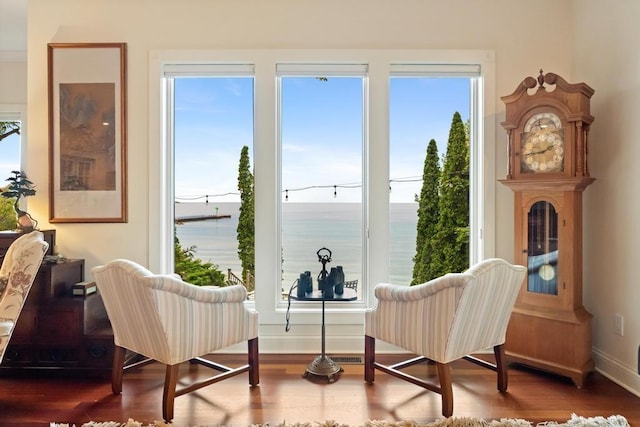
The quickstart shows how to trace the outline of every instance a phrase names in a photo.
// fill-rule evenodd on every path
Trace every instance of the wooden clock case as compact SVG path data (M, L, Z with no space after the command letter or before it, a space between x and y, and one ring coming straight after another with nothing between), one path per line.
M541 71L538 78L526 77L512 94L501 98L505 104L506 119L502 124L508 135L508 173L506 179L499 181L514 190L515 262L529 267L529 272L518 297L507 332L505 348L508 360L571 378L578 387L582 387L588 373L593 371L591 344L591 316L582 305L582 192L595 180L589 175L588 158L588 136L589 128L594 119L590 114L590 99L595 91L584 83L570 84L558 75ZM525 141L525 125L530 117L549 112L560 118L564 143L562 167L552 172L532 172L523 167L522 148ZM530 284L540 277L552 278L554 286L548 291L539 291ZM543 273L540 266L532 261L544 256L554 255L553 268ZM538 256L534 256L534 250L542 245L551 245ZM544 85L556 85L550 89Z

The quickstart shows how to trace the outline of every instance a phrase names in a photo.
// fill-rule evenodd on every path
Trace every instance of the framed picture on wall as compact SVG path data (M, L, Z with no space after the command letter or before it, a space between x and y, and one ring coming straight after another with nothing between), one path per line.
M50 223L127 222L127 181L126 74L126 43L49 43L48 48L49 134L49 167Z

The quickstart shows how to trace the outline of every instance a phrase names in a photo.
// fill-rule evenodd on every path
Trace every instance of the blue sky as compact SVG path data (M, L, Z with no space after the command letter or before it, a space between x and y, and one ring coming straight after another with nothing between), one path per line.
M360 202L362 124L362 84L359 78L333 78L323 81L311 77L301 78L283 78L282 137L283 189L289 189L289 202L327 201ZM175 122L176 156L176 196L182 201L203 201L207 193L211 202L238 201L237 194L237 170L241 147L246 144L253 152L253 79L238 78L176 78ZM444 156L452 117L455 111L460 112L464 121L469 117L469 80L464 78L392 78L390 84L390 179L418 179L407 183L392 182L391 202L413 202L413 195L420 192L420 181L427 143L433 138L438 142L440 157ZM13 136L0 141L0 186L13 170L19 167L18 154L19 136ZM333 185L355 188L338 188L335 199ZM301 190L307 187L323 187L312 189Z
M470 108L470 80L466 78L392 78L390 85L390 180L408 177L418 177L420 181L403 183L391 182L390 202L413 202L413 196L420 193L422 175L427 146L431 139L435 139L438 146L438 156L442 159L446 153L446 148L453 115L456 111L460 113L463 121L468 120Z
M283 190L287 188L290 202L360 201L362 121L362 83L360 79L331 77L326 81L308 77L284 77L282 93L282 134ZM185 78L176 80L176 196L182 201L194 200L204 201L203 195L210 194L209 201L238 201L238 195L224 195L237 191L237 169L241 147L246 144L252 152L253 84L251 78L216 78L204 79ZM390 85L390 179L418 179L407 183L392 182L391 202L413 202L413 195L420 192L422 170L427 144L432 137L438 143L440 157L445 154L449 130L454 111L460 112L464 121L469 117L469 80L461 78L392 78ZM333 185L338 186L335 199Z
M19 170L19 152L20 136L15 134L0 141L0 187L4 187L9 183L5 180L10 176L12 170Z
M237 183L238 163L242 146L247 145L252 153L253 137L253 80L249 78L180 78L175 80L175 174L176 178L175 193L180 201L194 200L204 203L203 195L220 195L237 192ZM209 201L239 201L238 195L212 197Z

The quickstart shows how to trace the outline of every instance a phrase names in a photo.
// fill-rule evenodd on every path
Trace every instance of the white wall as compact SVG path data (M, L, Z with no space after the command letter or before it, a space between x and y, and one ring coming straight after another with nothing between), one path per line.
M27 96L27 65L26 58L22 58L22 55L15 55L8 52L0 52L0 104L26 104Z
M545 48L557 40L570 38L570 4L545 0L554 11L551 15L553 31L523 31L523 20L539 21L548 15L542 5L531 7L528 2L504 0L486 2L405 0L350 1L330 0L301 2L294 0L241 0L197 1L142 0L130 1L34 0L29 2L29 114L32 143L42 151L46 146L47 137L46 68L46 43L53 42L123 41L128 43L128 88L129 223L125 224L61 224L57 226L60 248L66 255L86 258L88 268L117 256L125 256L146 264L148 251L146 226L150 212L147 192L155 190L153 183L148 183L147 163L148 135L148 59L150 50L172 49L261 48L366 48L488 49L496 51L497 95L509 94L525 76L536 74L540 67L561 74L570 80L571 60L562 50ZM497 183L497 223L505 225L497 231L497 254L512 259L512 225L511 190ZM29 174L37 182L47 182L46 158L32 158ZM47 191L40 191L30 208L38 218L48 218ZM501 148L497 154L497 178L506 174L506 152ZM496 100L497 139L504 141L505 137L499 124L503 114L502 103ZM117 236L126 236L130 242L124 247Z
M585 193L584 225L585 239L584 304L594 316L593 342L596 365L601 372L616 379L622 385L640 395L640 378L638 374L638 347L640 343L640 280L634 267L640 258L639 244L640 226L638 215L640 204L638 185L640 173L636 160L640 157L640 131L636 128L640 111L640 34L636 23L640 15L640 3L636 0L618 0L614 2L594 0L575 1L575 24L574 28L575 48L573 68L576 80L588 82L595 90L591 105L595 119L590 136L590 156L591 174L598 179ZM613 320L615 313L624 317L624 336L613 335Z
M128 0L29 0L28 70L29 176L37 183L48 182L47 149L47 95L46 44L50 42L128 42L128 100L129 222L125 224L57 224L59 247L66 256L86 258L87 269L116 257L126 257L148 264L148 220L155 213L148 207L149 193L155 191L154 182L148 182L148 147L158 142L149 140L148 73L149 51L167 49L281 49L292 48L479 49L496 51L496 178L506 175L506 136L499 123L504 119L504 107L498 96L510 94L525 76L535 76L540 68L559 74L570 82L584 81L594 87L591 165L592 175L599 179L585 193L585 305L594 315L594 343L597 366L618 377L635 390L640 390L637 378L630 375L640 337L640 311L634 309L634 301L640 301L640 292L630 267L635 260L635 195L633 187L638 180L633 154L640 149L631 126L640 112L634 102L639 91L638 54L632 60L624 55L638 51L633 18L639 16L636 0L601 1L513 0L468 1L464 0L318 0L302 2L298 0ZM513 211L511 190L496 182L496 255L513 260ZM47 227L48 195L44 184L29 209ZM625 337L611 335L613 312L625 315Z

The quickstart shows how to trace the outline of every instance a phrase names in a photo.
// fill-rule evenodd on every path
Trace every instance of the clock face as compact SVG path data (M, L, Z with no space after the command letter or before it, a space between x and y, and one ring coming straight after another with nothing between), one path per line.
M564 145L564 141L561 121L557 115L549 112L534 114L526 123L524 129L521 140L521 171L525 173L554 173L563 171L565 154Z

